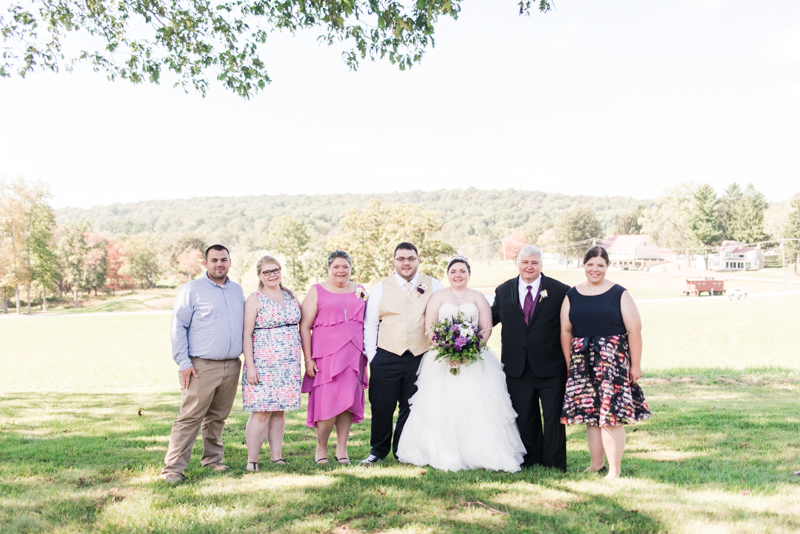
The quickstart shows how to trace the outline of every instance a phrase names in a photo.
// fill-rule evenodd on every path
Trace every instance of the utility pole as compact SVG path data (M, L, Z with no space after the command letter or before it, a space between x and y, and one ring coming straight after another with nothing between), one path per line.
M784 242L783 238L780 242L781 253L782 257L782 262L783 284L783 290L786 291L786 274L785 267L786 269L785 260L785 251Z

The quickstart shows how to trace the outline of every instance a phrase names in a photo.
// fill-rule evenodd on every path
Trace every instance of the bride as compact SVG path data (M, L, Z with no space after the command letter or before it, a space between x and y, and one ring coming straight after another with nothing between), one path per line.
M515 422L517 414L512 407L500 361L493 351L485 347L481 353L482 360L462 366L458 375L449 373L451 364L444 360L435 361L435 348L424 354L418 373L417 392L410 400L411 410L398 445L398 457L401 462L451 471L480 468L498 471L519 472L525 450ZM428 331L438 321L456 316L460 310L466 320L478 323L484 344L489 338L492 328L491 310L485 297L478 291L468 288L471 267L464 257L455 257L448 265L447 271L450 287L436 292L431 298L426 309L425 324Z

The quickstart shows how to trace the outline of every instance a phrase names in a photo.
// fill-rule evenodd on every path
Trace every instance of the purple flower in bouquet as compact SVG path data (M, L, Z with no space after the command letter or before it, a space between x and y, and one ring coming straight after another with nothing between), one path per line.
M434 324L432 339L435 346L436 354L435 359L447 361L452 365L450 373L458 376L460 367L482 359L481 354L483 348L481 342L482 338L477 324L464 319L463 313L459 311L456 316L444 319Z

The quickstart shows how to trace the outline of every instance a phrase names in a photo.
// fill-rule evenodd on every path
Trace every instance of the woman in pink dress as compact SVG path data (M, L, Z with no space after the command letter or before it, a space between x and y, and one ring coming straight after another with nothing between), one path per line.
M338 249L328 256L328 280L311 287L302 304L302 317L300 328L306 373L301 391L309 394L308 402L307 427L316 428L317 440L315 459L316 464L328 464L327 451L328 439L335 426L337 436L336 459L342 464L350 464L347 445L351 424L361 422L364 418L366 378L366 358L363 353L363 324L367 294L363 287L350 280L352 265L350 255Z

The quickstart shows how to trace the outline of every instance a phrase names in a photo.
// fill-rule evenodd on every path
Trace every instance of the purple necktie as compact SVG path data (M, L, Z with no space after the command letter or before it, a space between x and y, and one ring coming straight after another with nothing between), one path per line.
M534 311L535 307L535 303L531 291L533 286L529 285L527 287L527 293L525 297L523 309L523 313L526 323L530 324Z

